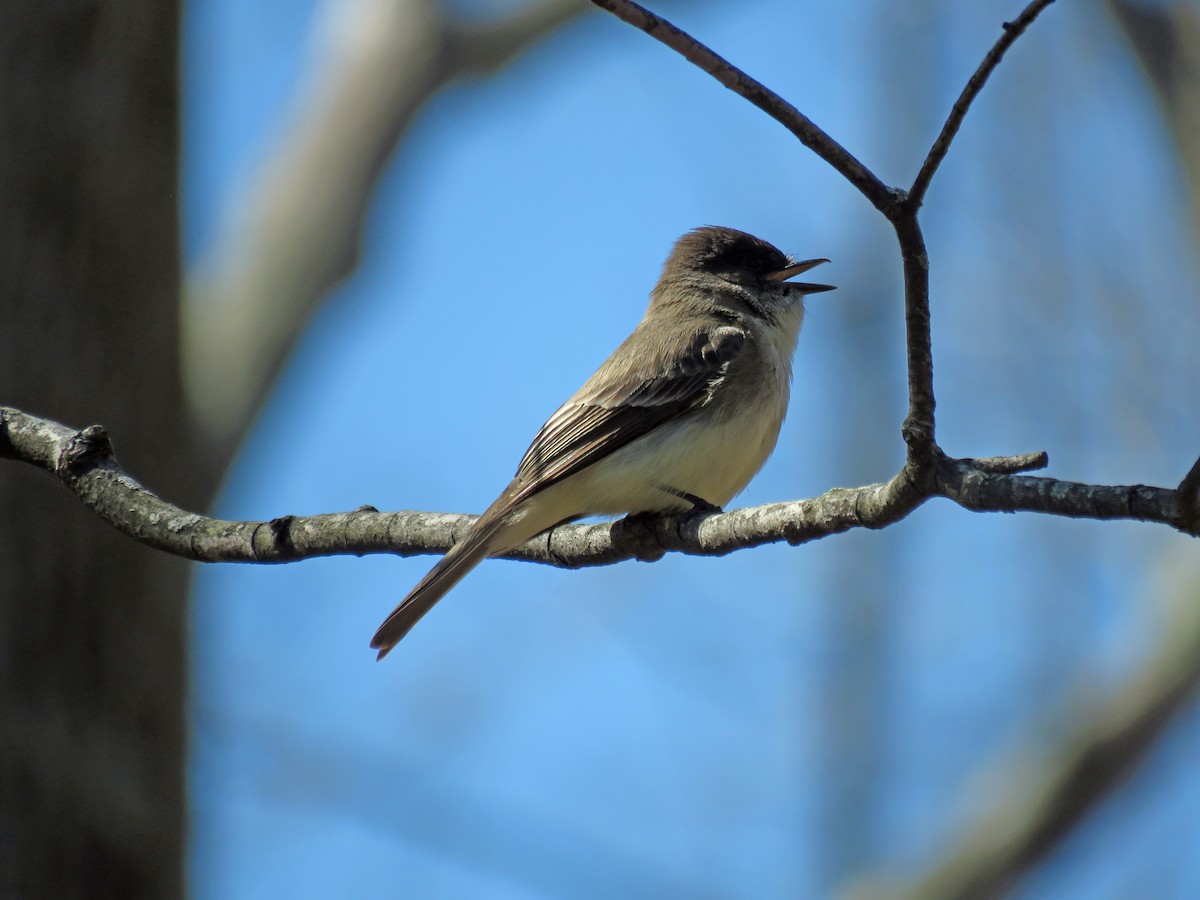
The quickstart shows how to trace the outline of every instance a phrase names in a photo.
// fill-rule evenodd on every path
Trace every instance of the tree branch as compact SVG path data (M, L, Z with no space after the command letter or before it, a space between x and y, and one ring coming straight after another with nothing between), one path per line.
M1143 486L1098 486L1004 473L1025 471L1044 462L1044 453L979 460L941 458L935 479L923 490L911 481L905 468L888 483L833 489L818 497L712 514L680 516L631 516L609 524L560 526L533 539L506 557L570 568L606 565L630 559L656 560L669 551L712 557L769 543L801 544L856 528L880 529L900 520L932 496L945 496L974 511L1033 511L1082 518L1156 521L1196 535L1183 519L1175 490ZM25 461L51 472L101 518L146 546L201 562L283 563L324 556L390 553L403 556L446 552L476 519L469 515L410 511L383 513L368 506L344 513L281 517L266 521L226 521L188 512L160 498L125 472L116 460L104 429L95 425L81 431L10 408L0 407L0 457Z
M1181 481L1176 490L1177 498L1181 511L1181 515L1191 531L1200 530L1200 459L1199 457Z
M898 195L847 150L787 101L692 37L661 17L630 0L591 0L595 4L674 50L730 90L746 99L785 127L805 145L845 177L875 207L886 214L897 203Z
M1003 32L969 80L954 105L939 135L930 150L908 193L913 205L920 206L936 171L945 157L972 103L1007 51L1046 7L1055 0L1033 0L1015 20L1003 23Z
M182 557L203 562L282 563L323 556L391 553L402 556L446 552L474 521L475 516L424 512L382 513L368 506L346 513L281 517L268 521L226 521L188 512L158 497L121 469L103 428L94 425L81 431L10 408L0 407L0 456L24 461L48 470L100 517L142 544ZM628 559L654 560L671 551L713 556L772 542L802 543L856 527L881 528L909 514L923 499L900 477L888 483L831 491L819 498L707 515L680 517L635 517L598 525L560 526L520 547L508 557L571 568L609 564Z
M1109 520L1127 519L1165 523L1194 537L1200 534L1187 520L1175 490L1143 485L1095 485L1049 478L1000 473L974 465L972 460L943 459L938 463L936 495L946 497L969 510L1007 512L1032 511L1067 517Z
M901 432L908 449L907 465L914 481L927 487L934 474L935 463L940 453L936 443L935 428L935 413L936 403L933 380L933 360L929 295L929 261L916 205L903 206L892 220L901 250L903 268L909 407Z

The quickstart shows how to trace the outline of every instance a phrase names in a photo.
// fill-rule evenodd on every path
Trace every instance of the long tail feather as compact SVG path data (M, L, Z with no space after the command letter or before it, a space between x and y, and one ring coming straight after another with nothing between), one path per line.
M370 646L378 650L377 660L382 659L443 596L449 591L476 565L489 554L488 543L502 525L501 521L494 519L480 527L476 526L438 562L401 602L383 622L372 639Z

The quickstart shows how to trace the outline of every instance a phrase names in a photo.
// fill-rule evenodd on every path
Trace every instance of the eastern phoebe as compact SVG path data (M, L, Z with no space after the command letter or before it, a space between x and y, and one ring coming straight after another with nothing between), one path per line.
M502 554L555 525L593 514L717 511L745 487L773 451L788 403L792 359L804 315L803 296L833 289L830 285L786 281L828 260L793 261L774 246L746 233L723 227L702 227L681 237L667 260L642 322L574 395L550 417L534 439L509 486L383 622L371 642L381 660L450 589L485 557Z

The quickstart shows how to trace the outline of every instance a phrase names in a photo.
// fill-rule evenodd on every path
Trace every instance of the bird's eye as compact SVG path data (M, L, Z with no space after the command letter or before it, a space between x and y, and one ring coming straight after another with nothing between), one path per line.
M740 267L731 267L723 273L726 280L739 285L748 286L755 284L759 280L757 275L748 268Z

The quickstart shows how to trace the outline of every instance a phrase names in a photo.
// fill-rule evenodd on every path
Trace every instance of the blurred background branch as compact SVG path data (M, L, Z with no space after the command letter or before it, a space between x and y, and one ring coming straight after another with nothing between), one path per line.
M1066 724L1067 732L1058 744L1020 755L980 773L976 786L983 785L992 802L972 817L975 823L959 831L945 857L907 887L898 890L883 874L858 878L842 895L860 900L901 896L910 900L987 900L1007 895L1025 873L1046 859L1070 832L1132 775L1154 744L1195 697L1200 686L1200 599L1194 583L1164 604L1167 614L1159 644L1111 698L1098 696L1094 690L1083 684L1053 718Z
M1189 1L1153 3L1130 0L1108 0L1107 4L1146 73L1158 99L1163 116L1178 150L1178 156L1189 192L1193 229L1196 239L1200 242L1200 7Z
M438 90L455 78L485 76L589 7L584 0L534 0L493 23L459 23L448 8L435 0L355 0L325 3L313 37L313 58L291 119L261 163L247 195L235 199L209 251L189 275L183 321L184 374L188 400L203 437L223 469L291 349L321 301L356 267L369 203L380 174L419 111Z

